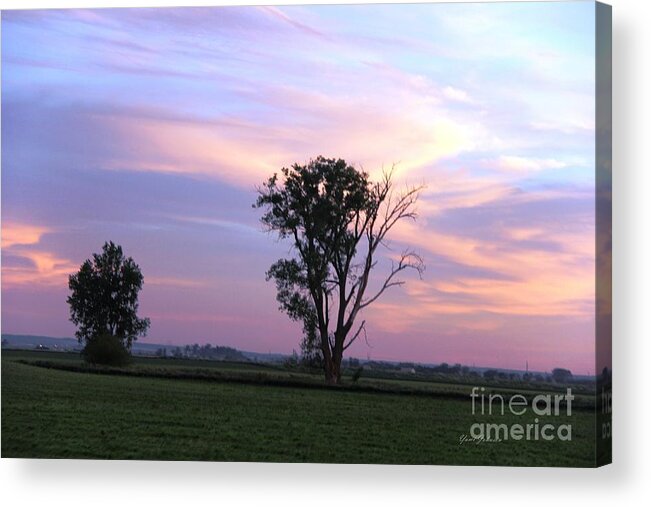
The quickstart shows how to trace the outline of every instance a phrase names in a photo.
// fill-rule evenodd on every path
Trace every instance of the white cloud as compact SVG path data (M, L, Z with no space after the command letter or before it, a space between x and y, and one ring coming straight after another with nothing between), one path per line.
M516 156L500 156L494 164L498 169L511 172L534 172L552 169L562 169L567 167L570 165L568 162L559 160L552 158L531 158Z
M472 103L473 101L467 92L463 90L449 86L445 86L442 91L443 94L447 99L459 102L466 103Z

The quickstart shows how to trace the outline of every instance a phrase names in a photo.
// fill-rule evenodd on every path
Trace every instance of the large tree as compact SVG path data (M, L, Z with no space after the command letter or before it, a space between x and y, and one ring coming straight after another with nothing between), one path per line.
M265 210L261 220L268 229L291 241L295 256L278 260L267 272L267 279L274 279L277 287L277 298L281 308L292 319L303 323L303 349L320 351L327 383L338 384L341 379L341 363L344 352L362 335L366 334L365 321L358 322L360 313L379 298L386 290L404 283L398 276L405 270L414 269L420 276L425 268L421 258L415 251L406 250L391 260L391 266L379 282L372 284L371 273L377 265L380 245L386 246L389 232L400 220L416 218L415 206L421 187L411 187L398 192L394 190L391 171L384 173L380 181L372 182L368 174L349 165L344 160L319 157L304 165L295 164L291 167L282 169L282 181L276 173L260 188L255 206Z
M132 343L139 336L144 336L150 324L149 318L138 318L138 295L143 286L144 278L139 267L131 257L125 258L122 247L111 242L106 242L103 247L101 254L96 254L82 264L78 272L69 276L69 287L71 294L67 299L70 309L70 319L78 328L75 334L79 341L88 343L103 336L109 335L118 338L126 349L130 350Z

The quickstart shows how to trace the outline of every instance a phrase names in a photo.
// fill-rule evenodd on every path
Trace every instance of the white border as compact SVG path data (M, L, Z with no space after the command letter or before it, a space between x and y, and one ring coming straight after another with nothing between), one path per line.
M596 470L432 466L428 467L148 462L56 460L1 460L0 465L0 493L6 506L43 505L50 507L91 504L95 507L126 505L182 506L199 504L244 503L264 506L283 505L335 506L344 505L464 505L489 506L518 505L528 507L558 505L642 505L639 499L651 499L651 478L649 474L651 409L649 363L651 359L650 299L651 227L651 171L649 129L651 84L648 52L651 47L650 2L639 0L613 0L614 151L614 285L614 465ZM161 0L103 1L63 0L0 0L0 8L30 8L124 6L247 5L244 1ZM286 0L276 4L349 2L301 2Z

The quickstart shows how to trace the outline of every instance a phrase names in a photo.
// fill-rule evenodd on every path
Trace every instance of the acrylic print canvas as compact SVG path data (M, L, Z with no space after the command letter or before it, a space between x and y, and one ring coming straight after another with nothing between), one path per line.
M2 457L51 458L593 467L611 462L611 164L610 7L589 1L559 2L269 6L2 11Z

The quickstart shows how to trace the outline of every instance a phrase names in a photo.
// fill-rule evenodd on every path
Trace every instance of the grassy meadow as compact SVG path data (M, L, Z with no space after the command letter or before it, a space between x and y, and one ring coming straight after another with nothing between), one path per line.
M549 418L552 424L573 423L573 441L538 441L459 442L474 422L533 423L534 414L517 417L510 414L480 417L471 415L470 386L461 383L421 382L410 380L362 378L357 384L348 383L342 388L324 388L322 378L317 374L289 371L280 366L209 361L138 358L127 368L94 368L83 364L77 354L2 350L2 457L303 462L485 465L552 466L594 466L594 398L578 394L573 417ZM503 387L490 392L524 392L514 387Z

